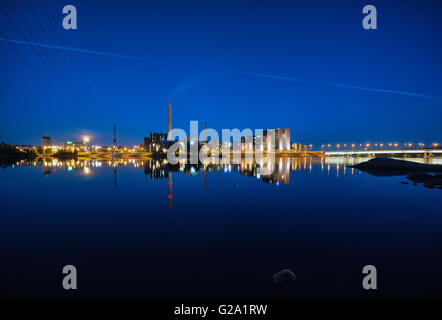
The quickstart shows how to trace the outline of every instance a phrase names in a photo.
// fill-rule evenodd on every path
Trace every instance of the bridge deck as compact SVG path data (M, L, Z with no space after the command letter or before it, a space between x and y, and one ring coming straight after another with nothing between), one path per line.
M390 149L388 150L385 149L381 150L358 150L328 151L324 151L325 155L358 155L365 154L369 155L374 154L422 154L426 153L431 154L442 154L442 149Z

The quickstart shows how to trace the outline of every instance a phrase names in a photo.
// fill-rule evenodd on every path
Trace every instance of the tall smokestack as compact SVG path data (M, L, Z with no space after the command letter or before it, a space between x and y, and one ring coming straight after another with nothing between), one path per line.
M169 133L172 129L172 121L171 117L172 119L171 108L171 101L169 101L168 104L168 131Z

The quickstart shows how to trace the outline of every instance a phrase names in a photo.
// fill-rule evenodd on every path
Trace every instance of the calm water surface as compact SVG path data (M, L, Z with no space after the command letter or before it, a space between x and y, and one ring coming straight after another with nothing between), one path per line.
M302 158L284 158L275 160L275 173L271 176L257 176L256 166L251 164L235 165L171 167L161 161L128 161L113 164L99 161L15 163L0 169L0 190L2 205L0 217L0 293L2 297L17 298L147 298L151 299L218 298L259 298L282 299L327 298L442 298L442 190L416 185L402 176L378 177L345 166L347 160L339 158L318 159ZM368 264L376 265L378 272L378 291L362 291L362 267ZM64 291L61 285L63 265L74 264L78 271L78 291ZM272 282L272 275L284 268L291 268L297 275L296 284L285 288L276 288Z

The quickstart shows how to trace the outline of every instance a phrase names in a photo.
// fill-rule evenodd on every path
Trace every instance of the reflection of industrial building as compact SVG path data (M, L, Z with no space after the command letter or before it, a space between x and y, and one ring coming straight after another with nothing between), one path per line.
M243 158L241 163L240 170L241 175L250 176L254 177L261 178L263 182L277 184L290 184L290 171L294 171L298 170L305 169L306 162L307 158L278 157L280 158L270 159L264 162L260 165L254 163L248 163ZM272 174L266 175L259 175L257 170L261 167L265 167L269 170L273 169Z
M168 189L169 193L168 192L169 207L167 208L172 209L172 172L169 172L168 181L168 185L169 191Z
M43 136L42 139L42 147L45 148L50 148L52 144L51 143L51 138L48 136Z
M52 167L50 166L43 166L43 175L48 175L52 173Z
M286 158L283 158L275 159L274 169L273 173L269 175L263 176L262 177L263 182L269 183L282 184L289 184L290 182L290 168L291 164L290 162L290 158L284 157Z
M155 179L168 178L169 172L169 166L166 164L162 163L159 161L147 161L145 165L144 166L144 172L146 175L150 175L151 179Z

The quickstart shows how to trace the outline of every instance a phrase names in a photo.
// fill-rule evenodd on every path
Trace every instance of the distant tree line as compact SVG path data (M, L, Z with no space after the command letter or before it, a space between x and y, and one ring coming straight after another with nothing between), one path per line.
M4 142L0 144L0 158L20 159L24 159L35 158L37 155L36 151L32 149L25 150L21 150L17 149L17 147L13 145L9 145Z

